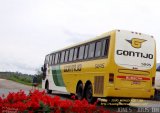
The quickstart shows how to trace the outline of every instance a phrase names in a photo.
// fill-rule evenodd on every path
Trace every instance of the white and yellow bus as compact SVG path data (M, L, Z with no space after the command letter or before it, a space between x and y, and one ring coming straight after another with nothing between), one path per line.
M42 88L46 89L50 93L54 90L58 91L72 94L76 94L78 99L86 98L89 102L93 102L95 98L141 98L152 98L154 95L154 89L156 66L156 45L153 36L148 35L140 33L127 31L123 30L113 30L113 31L105 33L91 40L72 46L63 49L58 51L53 52L49 54L45 57L44 67L42 68L43 72Z

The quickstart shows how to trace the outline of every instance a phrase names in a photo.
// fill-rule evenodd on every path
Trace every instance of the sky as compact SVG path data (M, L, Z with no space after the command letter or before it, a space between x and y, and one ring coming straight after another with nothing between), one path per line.
M45 55L51 52L68 46L72 44L93 38L98 35L116 29L120 29L139 32L151 35L155 37L157 49L157 62L160 62L160 12L160 0L0 0L0 71L16 71L24 73L32 74L36 74L37 70L42 66L44 61Z

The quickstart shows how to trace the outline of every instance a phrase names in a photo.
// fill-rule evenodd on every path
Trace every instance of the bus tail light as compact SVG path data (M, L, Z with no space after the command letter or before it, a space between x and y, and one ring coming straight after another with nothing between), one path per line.
M155 77L152 77L152 86L156 85L155 84Z
M109 75L109 83L114 83L114 75L115 74L111 73Z

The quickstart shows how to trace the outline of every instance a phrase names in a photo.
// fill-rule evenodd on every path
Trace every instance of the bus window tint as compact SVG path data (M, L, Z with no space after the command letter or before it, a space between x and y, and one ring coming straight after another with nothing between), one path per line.
M95 57L99 57L101 54L101 41L98 41L96 44Z
M61 63L65 62L64 61L65 53L65 51L62 51L61 54L60 64Z
M65 57L65 62L69 61L68 60L69 52L70 51L66 50Z
M95 42L94 42L92 43L91 43L89 47L89 51L88 58L93 58L94 56L95 46Z
M81 59L79 60L83 59L84 53L84 47L86 46L81 46L79 50L79 54L78 59Z
M110 42L109 41L111 40L107 39L106 42L106 55L108 55L109 48L109 44Z
M86 45L85 48L84 59L87 59L88 55L88 53L89 45Z
M45 64L49 63L48 62L48 56L46 56L45 59Z
M102 56L106 56L108 53L108 51L109 39L104 39L102 42Z
M60 63L61 55L59 51L58 55L58 59L57 63L59 64Z
M47 64L49 64L49 54L47 57Z
M74 62L77 58L78 50L78 48L75 48L74 55L73 61L74 59Z
M71 50L70 48L69 57L69 61L72 61L73 59L74 48L72 48Z
M52 59L52 55L50 55L49 58L49 65L51 65Z
M53 65L54 64L54 60L55 56L56 55L52 54L52 60L51 65Z
M55 64L59 63L58 62L58 55L60 54L56 53L55 58Z

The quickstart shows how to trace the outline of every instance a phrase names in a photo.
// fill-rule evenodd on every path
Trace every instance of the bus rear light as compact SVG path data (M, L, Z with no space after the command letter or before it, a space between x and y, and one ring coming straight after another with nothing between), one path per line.
M156 85L155 84L155 77L152 77L152 86Z
M114 83L114 74L113 73L109 73L109 83Z

